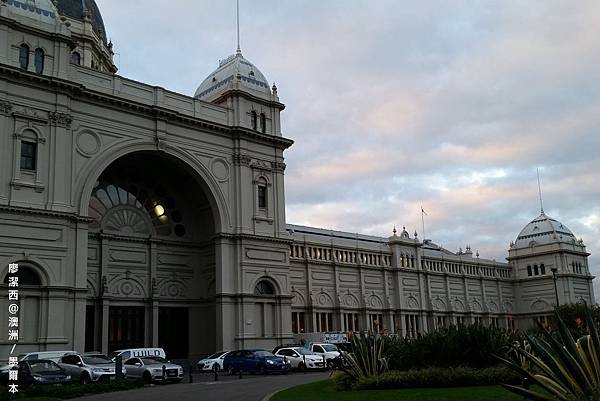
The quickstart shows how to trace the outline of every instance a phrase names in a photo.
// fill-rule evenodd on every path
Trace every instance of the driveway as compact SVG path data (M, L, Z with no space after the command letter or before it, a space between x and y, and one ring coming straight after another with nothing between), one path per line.
M266 376L248 375L240 379L235 376L221 375L218 382L212 381L213 376L209 374L200 374L194 375L194 383L183 383L151 386L139 389L120 392L101 394L77 398L78 401L162 401L166 400L189 401L262 401L264 397L279 390L298 385L325 379L329 376L329 372L318 372L316 373L294 373L286 375L272 375Z

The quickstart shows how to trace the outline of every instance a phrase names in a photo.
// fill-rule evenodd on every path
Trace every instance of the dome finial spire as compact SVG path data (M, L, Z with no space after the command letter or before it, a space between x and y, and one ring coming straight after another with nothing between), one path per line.
M236 19L237 39L237 45L236 54L237 54L241 55L240 36L240 20L239 11L240 7L239 4L239 0L237 0L236 3Z
M536 169L537 173L538 189L539 196L540 206L541 213L544 214L543 203L542 196L540 179L539 168Z

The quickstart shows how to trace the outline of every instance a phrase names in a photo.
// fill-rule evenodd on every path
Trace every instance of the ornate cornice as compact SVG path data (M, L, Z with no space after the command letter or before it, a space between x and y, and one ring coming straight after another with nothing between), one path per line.
M121 111L125 108L133 112L142 114L156 118L160 118L172 123L205 128L214 132L233 136L234 139L240 138L258 142L268 143L282 149L290 147L294 142L286 138L256 132L242 127L225 125L208 121L195 117L185 115L175 110L169 109L161 106L141 103L114 95L98 92L88 88L81 84L73 81L27 72L5 64L0 64L0 74L6 79L17 79L21 82L28 81L32 83L45 85L55 90L63 91L74 97L84 98L117 108Z
M75 213L61 212L48 210L44 210L12 206L0 205L0 211L5 212L16 214L36 215L39 216L53 217L67 219L73 221L87 223L94 221L92 218L85 216L81 216Z
M237 234L223 233L219 233L213 238L218 239L251 240L269 241L268 242L290 245L289 244L293 243L293 240L289 239L263 236L251 234L245 234L241 233Z

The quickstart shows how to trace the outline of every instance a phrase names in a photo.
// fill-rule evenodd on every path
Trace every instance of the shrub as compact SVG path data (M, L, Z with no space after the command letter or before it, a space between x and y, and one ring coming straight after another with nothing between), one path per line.
M585 316L589 334L582 336L576 343L567 326L561 318L558 312L555 313L559 332L553 333L544 329L542 337L527 334L527 340L531 348L530 352L522 347L513 347L514 351L530 362L531 367L526 367L514 361L499 357L504 363L516 372L525 377L533 384L537 384L551 396L541 394L523 387L507 384L503 386L515 393L536 401L556 400L561 401L595 401L600 400L600 338L592 316L592 311L588 309Z
M339 368L348 376L355 381L361 378L370 377L376 377L388 369L387 359L383 356L383 352L385 344L385 338L377 334L373 335L368 335L361 333L351 337L351 352L341 352L343 362Z
M434 367L456 367L461 366L477 368L490 367L499 364L490 354L503 355L513 342L517 341L519 336L514 333L504 329L478 325L465 326L461 325L439 329L408 341L398 337L389 339L385 347L386 351L384 355L388 358L390 369L399 370Z
M478 369L459 367L457 368L433 368L403 371L389 371L378 376L364 377L354 382L343 377L335 376L334 381L337 389L369 390L380 389L432 388L457 387L495 385L503 383L521 384L521 376L506 367L501 367Z

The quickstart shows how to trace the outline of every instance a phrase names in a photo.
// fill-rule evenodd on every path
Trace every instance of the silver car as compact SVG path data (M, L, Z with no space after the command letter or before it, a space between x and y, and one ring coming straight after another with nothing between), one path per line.
M114 379L116 375L115 368L115 363L105 355L99 354L91 355L69 354L62 357L59 362L59 366L65 369L74 381L78 381L84 385L91 382L106 381ZM123 367L122 373L126 375L126 371Z
M149 383L156 381L160 381L164 382L168 381L179 382L183 379L183 369L180 365L174 364L159 356L150 356L146 357L136 357L126 360L123 365L127 373L127 377L140 378Z

